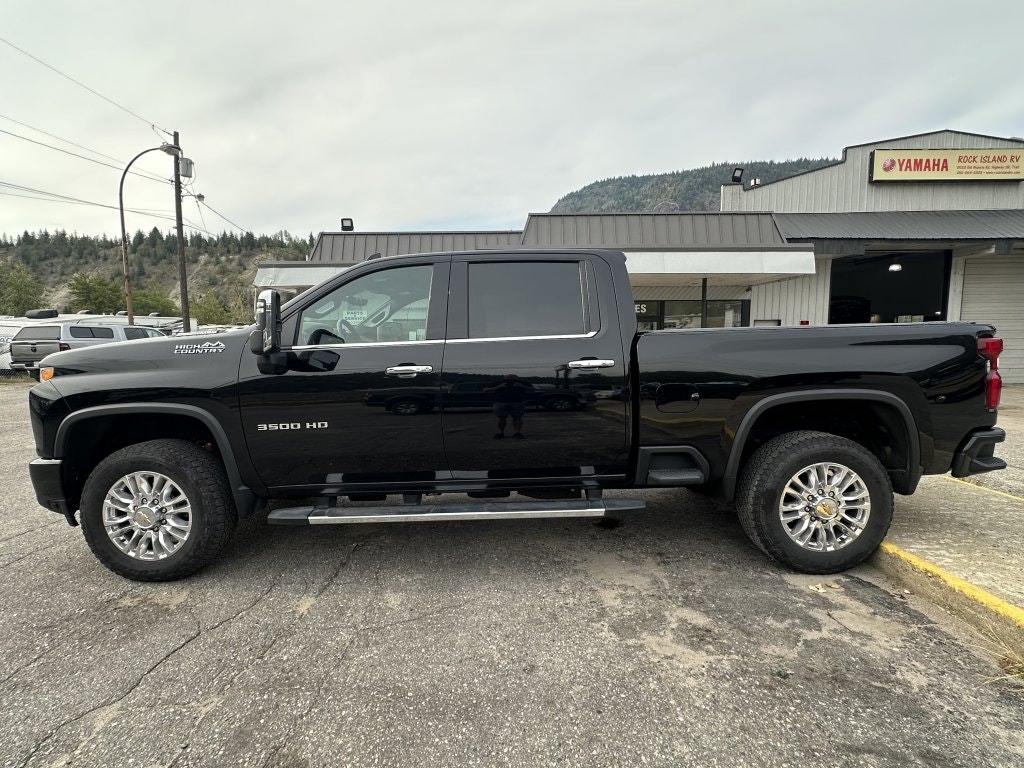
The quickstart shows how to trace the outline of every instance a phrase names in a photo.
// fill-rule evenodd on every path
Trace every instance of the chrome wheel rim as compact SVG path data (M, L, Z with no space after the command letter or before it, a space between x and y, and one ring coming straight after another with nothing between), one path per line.
M193 516L190 502L181 487L167 476L156 472L135 472L122 477L108 490L103 505L103 523L108 536L119 550L130 557L144 561L162 560L174 554L185 544L191 532Z
M806 466L791 477L783 490L779 505L779 517L784 529L791 540L803 549L811 551L828 552L842 549L854 542L866 528L870 516L871 504L870 493L864 480L848 466L832 462L824 462Z
M401 415L409 415L417 413L420 407L415 403L406 401L396 404L393 409L393 411Z

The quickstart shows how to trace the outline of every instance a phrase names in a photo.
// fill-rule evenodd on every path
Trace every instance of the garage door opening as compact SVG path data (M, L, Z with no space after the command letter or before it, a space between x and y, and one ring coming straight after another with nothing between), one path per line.
M946 320L946 315L951 256L949 252L927 252L897 253L893 252L840 259L832 262L829 324L918 322Z

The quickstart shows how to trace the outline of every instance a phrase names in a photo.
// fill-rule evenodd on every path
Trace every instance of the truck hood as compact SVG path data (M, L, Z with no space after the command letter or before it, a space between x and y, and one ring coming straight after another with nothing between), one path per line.
M53 366L61 374L143 371L151 372L164 370L170 372L185 369L228 369L236 373L238 358L254 326L221 333L188 335L104 344L51 354L40 361L39 366Z

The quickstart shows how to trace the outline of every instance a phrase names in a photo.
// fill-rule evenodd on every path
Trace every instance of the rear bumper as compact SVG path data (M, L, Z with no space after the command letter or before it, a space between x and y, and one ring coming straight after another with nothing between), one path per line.
M29 467L30 478L39 504L46 508L59 513L63 515L72 526L77 525L74 514L75 510L71 509L65 497L62 479L62 460L37 458L30 462Z
M22 373L29 373L34 380L39 381L40 379L40 371L37 363L19 363L11 362L9 366L12 371Z
M1007 466L1005 461L994 456L995 445L1005 440L1005 431L999 428L991 428L974 431L968 436L954 455L951 468L952 477L963 477L1003 469Z

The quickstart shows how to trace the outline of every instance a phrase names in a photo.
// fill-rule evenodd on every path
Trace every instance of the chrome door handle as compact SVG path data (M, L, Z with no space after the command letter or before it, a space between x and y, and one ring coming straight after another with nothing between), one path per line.
M391 367L385 368L385 374L391 376L397 376L406 378L413 377L421 373L432 373L433 369L431 365L400 365Z
M591 369L612 367L616 364L614 360L600 359L582 359L580 360L571 361L566 365L570 369Z

